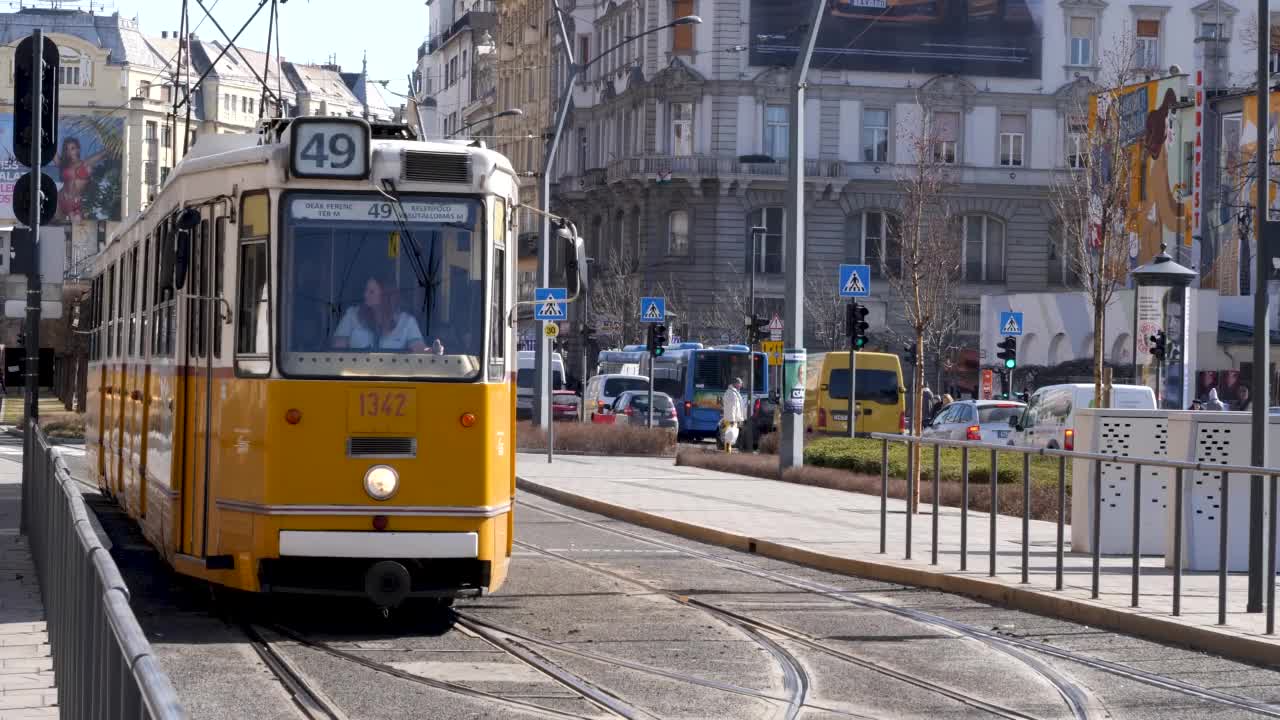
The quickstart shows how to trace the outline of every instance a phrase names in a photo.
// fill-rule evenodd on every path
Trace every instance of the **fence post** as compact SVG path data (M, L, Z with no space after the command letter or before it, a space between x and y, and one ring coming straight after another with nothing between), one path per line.
M963 447L962 452L962 491L961 514L961 540L960 567L961 571L967 570L968 509L969 501L969 464L968 447Z
M1175 506L1173 580L1173 616L1180 616L1181 604L1184 520L1183 516L1184 510L1183 502L1184 482L1183 468L1179 467L1175 471Z
M933 453L934 469L932 492L932 525L931 548L931 565L938 565L938 547L939 513L940 475L940 468L941 460L940 456L941 446L935 444Z
M1092 560L1091 595L1092 599L1098 599L1100 594L1100 565L1101 553L1100 549L1101 527L1101 482L1102 466L1101 460L1095 460L1093 478L1091 478L1093 515L1092 522Z
M1218 625L1226 625L1227 586L1228 568L1228 546L1229 490L1229 484L1230 472L1221 473L1220 489L1221 511L1219 515L1220 533L1219 541L1218 606Z
M990 495L989 562L989 576L996 577L997 554L996 552L997 532L998 497L998 462L997 451L992 449L990 453L990 475L989 479Z
M1132 545L1131 607L1139 607L1140 576L1141 570L1141 535L1142 479L1141 472L1143 466L1139 463L1134 465L1133 478Z
M913 512L912 508L915 488L914 482L915 474L914 462L915 456L914 436L907 440L907 475L906 484L907 488L905 534L905 559L911 559L912 553Z
M888 485L889 443L888 439L883 439L882 443L881 466L882 464L881 481L880 518L880 554L887 554L887 507Z
M1066 456L1059 456L1057 522L1055 584L1055 589L1059 591L1063 590L1064 545L1065 508L1066 488L1065 474Z
M1023 495L1022 534L1021 583L1029 584L1029 562L1030 530L1029 526L1030 514L1030 453L1023 452Z

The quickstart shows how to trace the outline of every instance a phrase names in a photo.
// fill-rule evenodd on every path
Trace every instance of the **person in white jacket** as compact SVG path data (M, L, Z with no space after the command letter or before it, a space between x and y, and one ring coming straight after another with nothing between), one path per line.
M741 391L743 383L742 378L735 378L725 392L722 398L722 420L724 448L731 453L738 437L740 425L746 421L746 404Z

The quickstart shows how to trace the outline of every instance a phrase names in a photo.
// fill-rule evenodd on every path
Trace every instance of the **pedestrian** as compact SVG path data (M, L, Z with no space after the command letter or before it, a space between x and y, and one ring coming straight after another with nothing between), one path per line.
M1194 411L1200 411L1204 410L1203 402L1198 399L1193 399L1190 405L1189 410Z
M1226 410L1226 406L1224 404L1219 398L1216 388L1211 388L1208 393L1208 397L1204 405L1204 409L1208 411L1222 411Z
M933 393L930 388L926 385L921 392L922 402L922 421L926 424L930 421L933 413L935 399Z
M942 398L941 403L941 407L945 407L954 402L953 396L949 393L945 393Z
M1249 386L1241 384L1237 390L1237 394L1238 400L1236 410L1243 411L1251 410L1251 402Z
M741 378L735 378L722 396L722 431L724 450L731 453L739 433L739 427L746 419L746 411L745 402L741 390L744 382Z

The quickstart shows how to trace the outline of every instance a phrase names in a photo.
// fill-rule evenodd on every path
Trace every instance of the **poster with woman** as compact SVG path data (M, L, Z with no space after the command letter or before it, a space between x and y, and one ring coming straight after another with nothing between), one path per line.
M58 189L57 204L53 224L74 224L84 221L121 220L124 118L104 116L64 115L59 118L57 153L42 170L53 179ZM13 115L0 113L0 222L13 222L12 196L13 186L26 171L25 167L14 155L12 145Z

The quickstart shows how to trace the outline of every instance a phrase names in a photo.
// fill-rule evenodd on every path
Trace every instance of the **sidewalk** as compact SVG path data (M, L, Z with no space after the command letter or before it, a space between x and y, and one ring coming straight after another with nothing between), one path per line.
M0 720L58 717L57 695L40 588L26 538L20 534L22 459L19 443L19 454L0 454ZM14 404L12 396L5 404Z
M997 577L988 577L990 516L970 511L968 522L968 570L960 572L960 509L943 507L939 515L939 566L930 565L932 507L924 504L913 522L913 560L905 560L905 501L889 499L887 554L879 554L879 497L673 465L670 458L558 457L549 466L544 455L520 453L516 464L520 489L587 510L691 538L828 570L977 596L996 603L1270 665L1280 661L1280 637L1265 635L1265 615L1244 613L1246 578L1242 573L1229 576L1227 626L1217 626L1217 573L1183 573L1181 617L1172 617L1172 577L1161 556L1142 559L1141 608L1130 608L1131 560L1128 556L1102 558L1099 600L1091 599L1091 555L1070 553L1070 527L1065 531L1064 591L1055 591L1056 524L1033 520L1030 525L1029 585L1021 584L1021 518L1000 515L996 524Z

